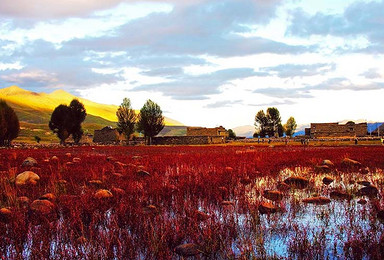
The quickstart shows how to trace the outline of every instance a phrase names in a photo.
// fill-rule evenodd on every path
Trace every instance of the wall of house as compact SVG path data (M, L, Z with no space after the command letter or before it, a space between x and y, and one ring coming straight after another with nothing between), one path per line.
M223 127L208 128L202 127L187 127L187 136L223 136L228 137L228 131Z
M367 123L356 124L352 123L343 124L333 123L312 123L311 126L310 130L310 134L311 138L322 137L362 137L367 135Z
M93 138L93 142L98 143L115 143L120 142L120 135L116 129L103 129L101 130L95 130Z
M164 136L158 137L159 136L152 138L153 144L162 145L191 145L212 144L216 144L225 143L226 139L225 137L219 136Z

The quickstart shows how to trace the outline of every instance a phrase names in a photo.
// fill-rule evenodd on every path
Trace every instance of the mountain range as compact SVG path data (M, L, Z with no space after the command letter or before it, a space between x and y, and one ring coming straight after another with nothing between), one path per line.
M58 105L63 104L69 105L72 99L77 99L82 103L83 103L87 113L87 117L83 124L83 128L86 133L92 133L96 129L100 129L106 126L115 126L117 121L116 112L119 106L113 105L100 104L71 94L63 90L57 90L51 93L38 93L26 90L16 86L12 86L6 88L0 89L0 98L6 101L15 111L18 116L20 122L21 130L19 137L16 141L22 141L33 140L33 136L39 136L42 140L49 141L56 139L47 126L53 111ZM183 124L170 118L165 117L165 125L170 126L182 126Z

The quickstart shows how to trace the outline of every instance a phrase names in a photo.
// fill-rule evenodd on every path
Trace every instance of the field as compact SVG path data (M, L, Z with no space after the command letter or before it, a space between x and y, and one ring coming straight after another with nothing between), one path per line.
M232 145L228 146L126 147L112 146L23 149L0 149L0 259L184 259L285 259L384 259L384 209L383 192L384 146L313 147L289 146L261 147Z

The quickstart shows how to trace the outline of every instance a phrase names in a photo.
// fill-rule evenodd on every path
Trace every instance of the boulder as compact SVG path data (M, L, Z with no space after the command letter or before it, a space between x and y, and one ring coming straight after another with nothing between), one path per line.
M195 212L196 219L199 221L204 221L208 219L209 219L210 216L207 214L201 211L197 210Z
M21 196L17 198L17 202L20 207L28 207L29 203L29 201L30 201L28 197L24 196Z
M47 193L43 195L38 199L41 200L48 200L52 202L54 202L56 200L56 196L54 194L50 193Z
M324 205L330 203L331 201L330 199L325 197L319 196L315 197L312 197L301 200L305 203L307 203L319 205Z
M233 201L229 201L225 200L221 202L221 205L224 206L233 206L234 204L234 202Z
M32 202L30 207L33 212L36 213L43 215L47 215L51 214L55 211L55 207L53 203L51 201L47 200L43 200L37 199L39 200L35 200Z
M364 199L359 199L357 202L359 204L364 205L368 202Z
M12 211L10 209L6 208L1 208L0 211L0 222L7 223L9 223L11 221L12 217Z
M240 179L240 183L245 186L251 184L252 182L252 181L249 177L245 177L245 178Z
M347 193L343 191L340 191L336 190L331 192L330 191L330 196L332 199L339 200L350 200L352 199L352 195Z
M318 165L316 166L315 167L315 172L320 173L327 173L331 172L331 170L329 166L327 165Z
M283 191L288 191L290 189L290 185L289 185L284 182L278 182L277 185L277 189L280 191L285 192Z
M331 168L334 167L334 163L331 161L327 159L322 161L322 165L325 165Z
M344 158L341 162L341 166L347 168L356 168L361 166L361 163L355 160L348 158Z
M258 210L260 214L269 214L278 212L281 209L276 206L268 202L263 202L258 206Z
M183 257L188 257L197 255L201 253L201 250L200 250L198 245L193 243L185 243L187 244L183 244L176 247L175 250L176 254L177 254Z
M358 196L367 196L371 198L376 197L379 193L378 189L377 188L377 187L370 185L372 186L366 186L360 189L357 193Z
M325 176L322 181L325 185L327 185L331 184L334 180L332 177L326 176Z
M282 200L284 195L283 194L281 191L275 190L264 190L263 195L266 198L272 201L280 201Z
M309 180L303 177L298 176L294 177L290 177L283 181L291 187L293 188L302 189L306 188L309 184Z
M101 189L95 192L97 193L94 194L94 198L101 200L104 199L109 199L113 197L113 195L109 190Z
M52 156L50 160L51 161L59 161L59 158L56 156Z
M28 157L23 161L22 166L23 167L30 167L37 166L38 163L37 162L34 158L30 157Z
M102 187L103 183L101 180L91 180L88 182L89 186L96 188L100 188L99 189Z
M143 213L148 214L156 214L158 211L157 207L154 205L149 205L143 208Z
M31 171L26 171L22 173L21 173L16 176L15 182L16 186L33 185L37 184L37 183L40 179L40 177L35 173Z
M366 186L366 187L371 186L371 182L364 180L356 182L361 185Z
M75 163L80 163L81 161L81 159L77 157L76 157L72 159L72 162Z
M150 176L150 173L144 170L140 170L136 172L137 176L142 177L146 177Z

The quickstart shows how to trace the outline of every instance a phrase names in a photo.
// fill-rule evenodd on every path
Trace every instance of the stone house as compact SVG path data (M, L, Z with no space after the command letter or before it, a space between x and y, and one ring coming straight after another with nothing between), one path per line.
M305 134L311 138L326 137L363 137L367 135L367 123L361 123L357 124L351 121L350 121L345 124L333 123L311 123L310 128L305 128Z
M198 127L187 127L187 136L220 136L226 138L229 136L228 132L223 126L219 126L219 127L212 128Z
M100 130L95 130L93 138L93 142L96 143L110 144L111 143L118 143L123 140L123 137L117 130L110 126L106 126Z

